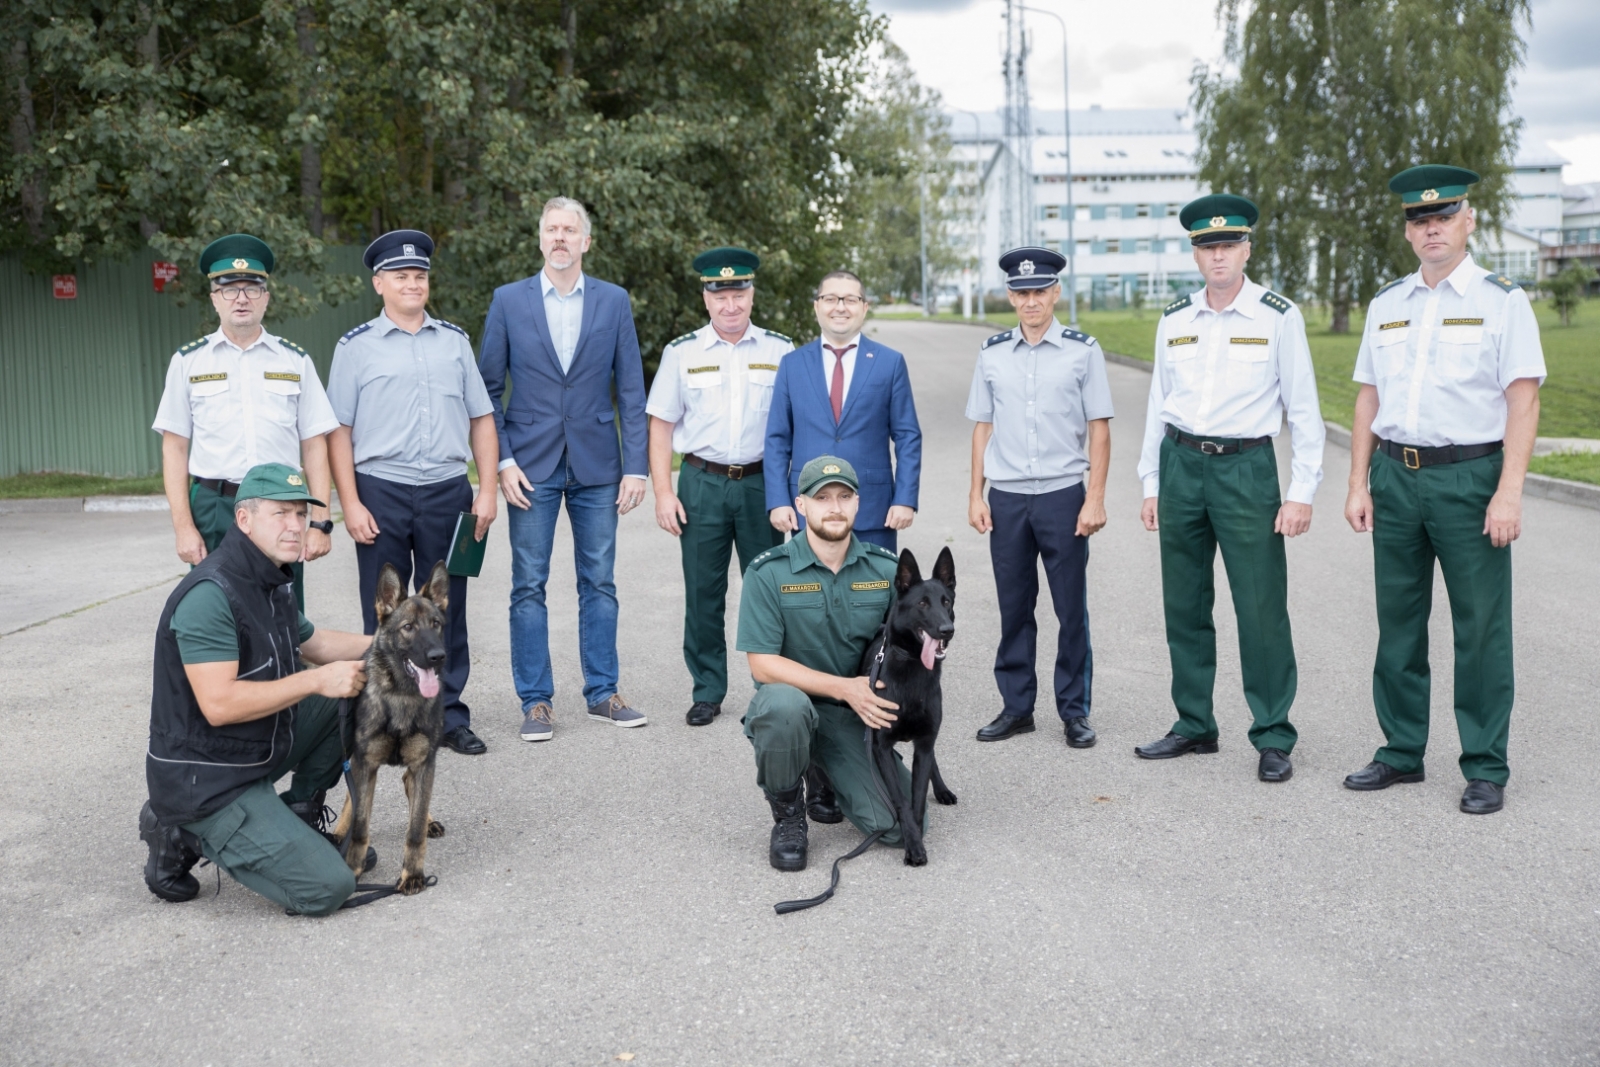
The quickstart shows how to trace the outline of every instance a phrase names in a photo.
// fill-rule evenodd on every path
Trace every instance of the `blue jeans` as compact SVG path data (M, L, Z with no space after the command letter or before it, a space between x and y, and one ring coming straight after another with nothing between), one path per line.
M558 515L564 498L573 533L579 612L580 660L585 679L584 698L589 707L604 702L617 692L619 668L616 643L618 608L614 579L618 484L583 485L576 482L564 454L553 473L533 487L528 510L508 506L513 579L510 607L511 656L514 685L524 711L536 703L553 701L553 682L548 641L549 625L545 594Z

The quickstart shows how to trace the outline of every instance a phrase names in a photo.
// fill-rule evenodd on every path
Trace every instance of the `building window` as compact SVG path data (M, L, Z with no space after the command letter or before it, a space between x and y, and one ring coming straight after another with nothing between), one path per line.
M1091 217L1090 208L1087 206L1079 205L1075 207L1075 217L1076 221L1088 221Z
M1042 219L1047 221L1052 220L1059 220L1062 216L1061 205L1045 205L1040 210Z
M1091 242L1091 253L1097 255L1106 254L1108 242L1101 240Z
M1110 239L1106 242L1108 254L1120 254L1123 250L1123 242L1116 239Z
M1139 204L1134 206L1134 217L1139 218L1147 218L1151 217L1151 205L1147 204Z
M1143 253L1147 253L1151 251L1151 241L1148 239L1139 239L1136 244L1136 251Z
M1112 205L1107 205L1105 209L1106 214L1105 217L1111 219L1119 219L1123 217L1122 206L1114 204Z
M1102 220L1107 217L1105 205L1094 205L1090 207L1090 217L1094 220Z

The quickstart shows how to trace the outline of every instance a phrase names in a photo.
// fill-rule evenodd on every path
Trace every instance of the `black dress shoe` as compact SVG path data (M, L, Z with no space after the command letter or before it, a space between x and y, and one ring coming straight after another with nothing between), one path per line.
M826 772L819 766L812 764L805 773L807 803L806 808L808 817L814 822L826 824L836 824L842 822L844 817Z
M139 835L150 846L144 873L147 886L153 894L170 902L186 902L199 894L199 882L189 871L201 859L198 838L176 826L161 827L147 800L139 814Z
M1474 779L1468 782L1461 799L1460 810L1468 814L1489 814L1497 812L1503 808L1504 786L1486 780Z
M446 732L441 740L442 744L463 755L478 755L486 753L487 749L485 744L467 725L461 725Z
M1385 789L1396 783L1418 783L1425 780L1425 773L1421 771L1407 774L1399 771L1387 764L1375 760L1362 769L1347 776L1343 783L1346 788L1358 791L1371 791Z
M1191 739L1175 732L1170 732L1162 738L1149 744L1135 747L1136 756L1146 759L1163 759L1174 758L1192 752L1206 754L1217 753L1219 745L1216 739L1204 740Z
M1090 748L1096 743L1097 737L1095 731L1090 727L1087 716L1076 716L1068 719L1064 722L1066 742L1069 747L1078 748Z
M700 726L709 725L721 712L721 702L695 701L686 715L686 721L689 726Z
M977 740L985 742L1004 740L1016 734L1032 732L1036 729L1032 714L1027 715L1013 716L1003 713L977 732Z
M1276 748L1261 749L1258 765L1258 777L1263 782L1281 782L1289 780L1293 773L1292 765L1288 754Z

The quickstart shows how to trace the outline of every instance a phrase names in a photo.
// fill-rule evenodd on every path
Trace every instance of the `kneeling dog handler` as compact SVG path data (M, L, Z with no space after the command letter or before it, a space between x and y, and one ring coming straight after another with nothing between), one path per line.
M857 474L846 460L825 455L808 461L800 474L796 507L806 521L805 532L755 558L747 569L740 607L737 648L746 655L758 689L742 722L754 749L758 783L764 791L774 818L768 855L774 869L802 871L807 863L808 784L810 817L820 822L839 822L841 813L869 838L845 859L858 855L872 843L901 844L895 812L876 776L863 728L881 728L894 722L896 705L874 694L870 680L856 674L865 651L882 626L890 605L898 559L892 551L859 540L852 531L859 503ZM833 889L815 899L778 905L780 914L826 900ZM896 752L896 770L906 795L910 792L910 774Z
M301 558L308 506L325 506L310 495L303 474L284 464L254 466L242 481L234 503L234 523L218 546L175 589L161 614L156 637L147 776L149 799L140 814L140 835L150 848L144 876L152 893L170 902L190 901L200 890L190 870L203 856L245 886L300 915L324 915L338 909L357 888L354 875L321 830L325 791L338 780L345 756L340 734L340 700L358 695L365 683L364 656L371 637L314 628L296 607L289 564ZM280 797L272 783L292 771L294 780ZM365 870L377 859L369 852Z

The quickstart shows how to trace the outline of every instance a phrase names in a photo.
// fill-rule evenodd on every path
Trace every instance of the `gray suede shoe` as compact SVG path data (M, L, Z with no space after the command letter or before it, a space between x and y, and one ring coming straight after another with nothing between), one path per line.
M616 726L626 728L641 727L647 724L647 717L628 706L621 694L613 694L607 701L589 707L588 714L593 719L608 722Z

